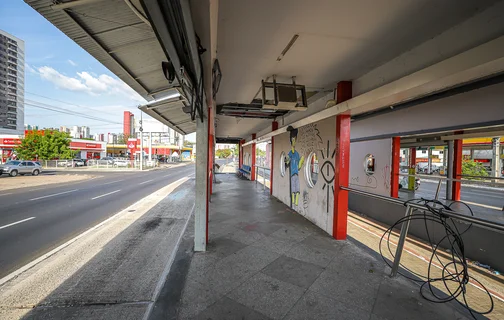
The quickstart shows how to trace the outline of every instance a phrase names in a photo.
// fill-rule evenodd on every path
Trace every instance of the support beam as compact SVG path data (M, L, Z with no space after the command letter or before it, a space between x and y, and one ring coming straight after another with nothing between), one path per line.
M349 179L350 138L350 113L345 114L340 114L336 116L336 149L335 162L334 185L333 229L333 237L338 240L345 240L347 236L348 199L348 192L340 188L343 187L348 187ZM337 104L352 98L352 84L348 81L338 82L336 95L337 99Z
M275 137L272 137L271 140L271 147L270 166L270 195L273 195L273 187L274 165L275 161L274 144ZM272 131L274 131L278 129L278 122L274 121L272 123Z
M463 140L459 139L454 141L453 164L453 174L452 179L461 179L462 169L462 144ZM461 181L453 181L452 186L452 201L460 201L461 193Z
M401 137L393 137L392 140L392 149L391 170L391 174L390 178L391 180L390 184L391 188L390 193L391 197L395 198L399 198L398 190L399 192L399 182L400 156L401 158L400 151L400 143Z
M255 169L256 161L256 143L253 143L251 146L252 150L251 151L251 181L255 181L256 177L256 167ZM252 140L256 139L256 133L252 134Z

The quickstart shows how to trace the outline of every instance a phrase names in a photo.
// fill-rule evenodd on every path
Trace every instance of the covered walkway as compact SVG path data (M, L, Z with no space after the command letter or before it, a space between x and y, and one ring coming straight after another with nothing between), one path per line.
M469 317L466 311L453 304L434 304L423 299L419 293L419 286L401 277L392 279L388 276L389 270L379 255L362 243L352 238L345 241L336 241L321 229L274 198L254 183L238 179L233 175L219 175L220 183L214 186L209 221L210 239L206 252L186 253L192 255L179 304L171 304L170 308L178 311L178 319L465 319ZM173 272L184 272L179 269Z

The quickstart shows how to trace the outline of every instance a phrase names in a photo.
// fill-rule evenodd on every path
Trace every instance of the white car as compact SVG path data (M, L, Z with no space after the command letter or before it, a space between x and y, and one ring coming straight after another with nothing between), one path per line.
M130 163L128 160L120 159L114 159L114 166L117 167L128 167Z

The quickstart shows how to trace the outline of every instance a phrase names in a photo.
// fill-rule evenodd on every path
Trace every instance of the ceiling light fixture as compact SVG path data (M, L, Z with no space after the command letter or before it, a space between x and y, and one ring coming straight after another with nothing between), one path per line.
M281 53L279 57L278 55L277 61L281 61L282 59L285 55L288 52L295 42L299 37L298 33L297 35L296 33L291 39L287 45Z

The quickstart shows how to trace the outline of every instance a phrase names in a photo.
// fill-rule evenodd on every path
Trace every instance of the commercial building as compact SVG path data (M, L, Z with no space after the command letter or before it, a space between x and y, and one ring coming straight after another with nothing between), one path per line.
M0 134L22 134L24 129L24 59L25 61L24 52L24 41L13 36L1 30L0 31Z
M135 135L135 125L134 127L135 120L134 115L132 112L128 111L124 111L123 128L123 132L124 136L130 137Z
M70 149L78 151L75 157L82 159L99 159L106 156L106 142L102 141L92 141L79 139L75 138L71 138ZM24 135L0 135L0 163L3 163L13 156L15 152L15 148L20 144L22 139L23 139Z

